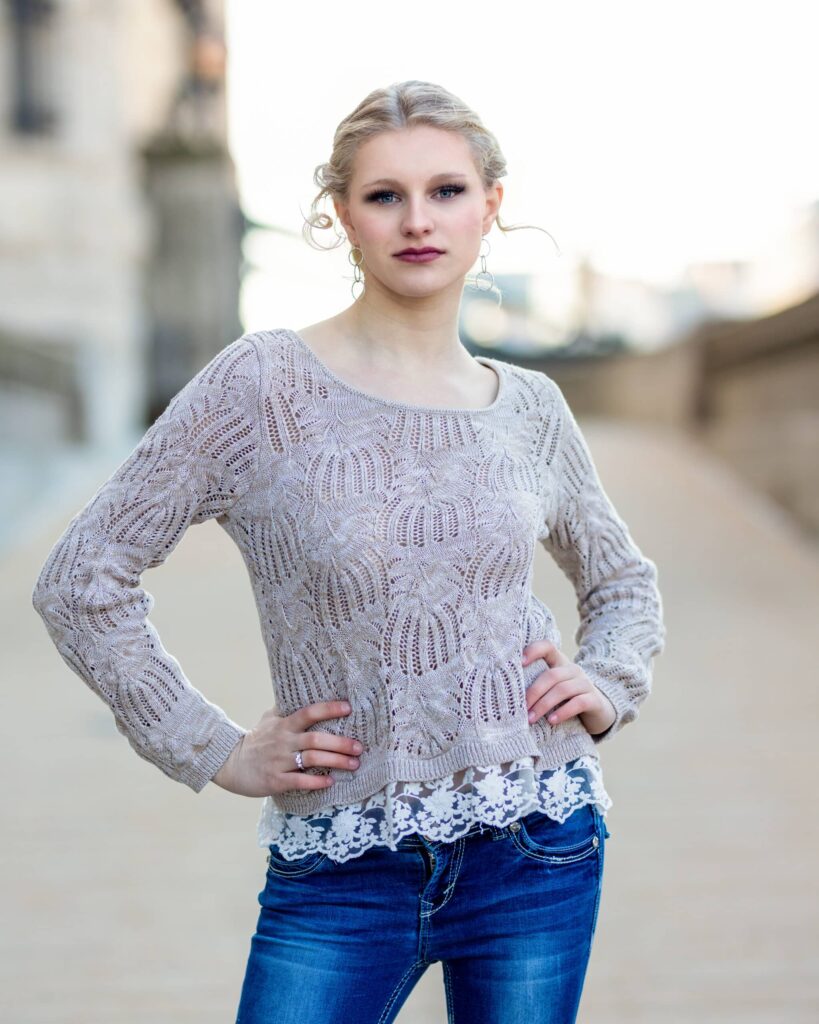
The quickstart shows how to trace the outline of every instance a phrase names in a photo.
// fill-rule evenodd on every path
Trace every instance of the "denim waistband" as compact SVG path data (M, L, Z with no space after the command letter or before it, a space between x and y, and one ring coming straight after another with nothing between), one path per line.
M485 835L489 838L495 840L508 837L520 829L520 821L524 822L533 815L544 814L538 808L503 826L499 826L479 821L474 822L466 832L458 838L467 838L479 835ZM455 840L434 840L423 833L413 832L403 837L397 844L397 849L414 849L437 846L452 842ZM599 813L595 804L585 804L584 807L590 807L595 817Z
M479 834L487 834L491 838L499 838L510 833L512 826L519 827L513 822L505 826L498 826L479 821L472 824L470 828L458 838L466 838ZM397 845L398 849L415 849L443 844L454 840L434 840L423 833L413 832L403 837Z

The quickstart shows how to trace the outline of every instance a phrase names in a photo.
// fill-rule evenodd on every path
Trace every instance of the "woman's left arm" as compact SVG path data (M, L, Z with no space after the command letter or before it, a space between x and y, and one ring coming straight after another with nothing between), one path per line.
M639 706L651 692L653 657L664 650L666 633L656 564L642 554L602 486L589 447L560 388L553 382L556 401L554 412L560 419L557 448L549 476L556 497L546 524L549 533L540 540L575 588L580 621L574 637L578 648L574 661L612 705L616 716L605 731L592 735L596 744L611 738L626 724L637 718Z

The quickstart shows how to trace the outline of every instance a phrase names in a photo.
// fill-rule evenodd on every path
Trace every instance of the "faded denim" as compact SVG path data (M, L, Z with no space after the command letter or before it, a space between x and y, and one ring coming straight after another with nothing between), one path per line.
M596 805L586 803L561 824L537 810L503 828L479 823L455 842L432 842L417 833L403 838L395 850L377 846L342 864L319 852L289 862L271 844L264 887L258 896L260 911L241 991L236 1024L328 1024L347 1020L362 1024L385 1024L394 1020L420 977L431 963L442 962L449 1024L575 1024L599 911L607 830L604 816Z

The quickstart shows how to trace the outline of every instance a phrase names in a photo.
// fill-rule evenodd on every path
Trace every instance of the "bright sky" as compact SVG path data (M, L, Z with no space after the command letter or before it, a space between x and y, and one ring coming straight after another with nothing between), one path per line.
M412 77L438 82L467 101L498 138L509 165L501 214L508 223L535 223L553 234L564 255L558 260L553 242L541 231L491 232L490 270L512 273L567 264L586 251L600 270L663 285L673 283L687 263L700 260L745 259L765 250L806 203L819 199L819 132L815 129L819 80L814 3L783 0L773 3L632 0L562 3L514 0L449 5L440 1L277 4L246 0L227 0L231 148L237 167L242 203L249 216L299 230L314 193L312 170L329 156L334 127L372 88ZM331 255L313 252L301 240L271 246L269 240L250 245L249 257L267 267L281 264L282 246L306 283L300 295L274 296L269 272L257 280L245 302L246 321L266 315L291 324L312 296L314 314L301 313L301 324L337 313L350 298L348 278L316 307L316 280L338 281L348 270L345 248Z

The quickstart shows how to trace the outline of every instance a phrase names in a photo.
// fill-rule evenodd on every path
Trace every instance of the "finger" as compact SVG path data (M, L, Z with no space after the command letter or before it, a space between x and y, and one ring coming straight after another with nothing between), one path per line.
M557 706L586 690L576 676L569 676L563 678L559 678L545 690L541 690L540 694L535 693L535 699L528 701L529 691L536 686L540 689L539 684L533 684L527 691L527 702L529 706L529 720L533 721L533 712L536 719L541 717L556 709ZM553 670L557 672L566 670Z
M322 749L309 748L302 750L302 762L305 768L322 767L340 768L348 770L354 770L358 768L360 763L358 758L349 756L343 753L336 753ZM295 767L295 758L293 760Z
M526 665L539 658L544 659L552 668L569 662L568 658L553 641L545 640L535 640L526 645L523 650L522 663Z
M295 734L294 749L305 750L311 749L332 751L353 756L361 754L363 750L363 745L353 737L341 736L329 733L317 731L309 731Z
M592 697L586 692L585 692L574 697L553 710L546 717L550 725L556 725L579 714L592 709Z
M291 721L299 731L304 731L314 723L328 719L344 717L352 711L348 701L326 701L307 705L294 711L289 717Z
M291 773L291 772L282 773L281 778L285 779L287 784L287 789L295 790L304 789L311 790L324 788L328 788L334 784L334 780L330 776L324 775L314 775L296 771Z
M571 682L573 678L569 670L564 667L551 669L547 669L540 673L533 682L529 684L525 692L526 703L529 708L533 707L541 698L547 697L551 698L551 707L559 700L573 695L578 689L567 690L565 684Z

